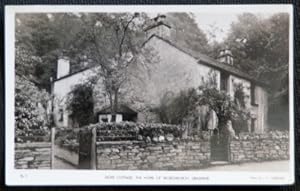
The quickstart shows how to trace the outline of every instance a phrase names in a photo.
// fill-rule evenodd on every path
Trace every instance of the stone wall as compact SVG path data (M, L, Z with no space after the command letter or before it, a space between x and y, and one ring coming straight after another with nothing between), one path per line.
M15 168L18 169L51 169L51 143L49 142L33 142L31 143L15 143Z
M276 131L262 134L253 134L245 133L241 134L238 140L232 140L230 144L230 150L231 162L237 163L244 162L255 162L273 160L285 160L289 159L289 132L285 131Z
M143 141L131 141L97 142L97 169L123 170L179 170L200 168L208 165L210 158L210 146L209 141L194 141L191 140L187 141L181 141L153 143L147 143Z

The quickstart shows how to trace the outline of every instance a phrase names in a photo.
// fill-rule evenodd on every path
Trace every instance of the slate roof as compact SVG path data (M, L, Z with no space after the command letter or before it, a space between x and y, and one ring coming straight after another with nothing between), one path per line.
M268 86L267 83L257 80L258 79L248 74L233 66L228 64L222 63L210 57L199 52L196 52L181 46L167 39L161 37L154 34L150 37L149 38L144 44L146 44L150 39L155 37L167 43L185 53L191 56L197 60L199 64L203 64L228 73L238 77L243 78L250 81L262 86Z
M117 108L117 113L122 114L136 114L138 113L129 107L125 105L119 105L118 110ZM97 111L97 115L102 114L109 114L111 113L111 108L109 106L104 108L98 112Z

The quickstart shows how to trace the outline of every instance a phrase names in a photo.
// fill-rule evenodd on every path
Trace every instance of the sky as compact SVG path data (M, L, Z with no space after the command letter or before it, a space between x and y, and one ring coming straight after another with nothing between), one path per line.
M238 15L239 15L246 12L230 13L231 12L222 13L216 13L214 12L212 13L199 14L195 13L193 14L196 22L197 23L199 28L207 35L209 41L212 42L211 34L214 34L215 38L212 40L216 40L217 42L221 42L226 38L230 31L231 23L236 22L238 19ZM278 11L271 11L267 12L251 12L253 13L257 16L261 18L267 18L273 15L274 14L278 13Z
M220 42L224 40L227 36L229 32L231 23L237 21L237 18L238 14L218 14L214 13L212 14L194 14L195 18L195 20L197 23L200 29L202 29L205 34L210 38L213 32L215 36L214 40L218 42Z
M238 15L239 15L246 12L240 11L230 12L226 11L228 12L221 12L219 13L213 12L198 13L194 12L189 14L195 19L195 20L198 25L199 28L207 35L209 42L213 42L214 40L218 42L221 42L226 38L230 31L231 23L236 22L238 19ZM277 12L274 11L270 11L266 12L251 12L263 18L268 17ZM158 14L164 14L162 13L148 13L149 17L154 17ZM213 33L214 37L212 35Z

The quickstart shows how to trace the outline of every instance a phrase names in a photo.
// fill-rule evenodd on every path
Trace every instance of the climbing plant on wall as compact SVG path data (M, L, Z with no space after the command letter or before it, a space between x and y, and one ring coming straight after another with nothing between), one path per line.
M249 113L246 109L239 107L238 106L231 98L226 92L220 91L216 88L212 88L206 87L201 86L200 88L199 86L200 93L199 95L197 104L200 105L206 105L212 110L216 113L218 120L218 127L221 133L228 133L227 123L230 121L236 120L240 118L246 119L250 117Z
M246 106L246 96L244 90L243 84L241 83L239 83L235 85L234 90L234 102L239 110L245 110ZM248 126L247 122L248 118L244 117L243 114L244 113L237 113L237 117L231 121L234 129L236 133L240 133L242 131L246 131Z
M93 121L94 117L93 108L94 110L93 90L93 86L89 83L85 83L87 84L79 84L73 87L71 91L68 96L67 103L67 109L70 113L69 117L70 117L73 122L74 127L78 126L81 127L89 124Z

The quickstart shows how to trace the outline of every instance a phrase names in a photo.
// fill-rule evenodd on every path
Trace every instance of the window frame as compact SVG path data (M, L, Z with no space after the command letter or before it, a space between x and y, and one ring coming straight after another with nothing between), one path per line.
M257 102L257 94L256 85L252 83L250 85L250 101L252 106L258 106L259 104Z

